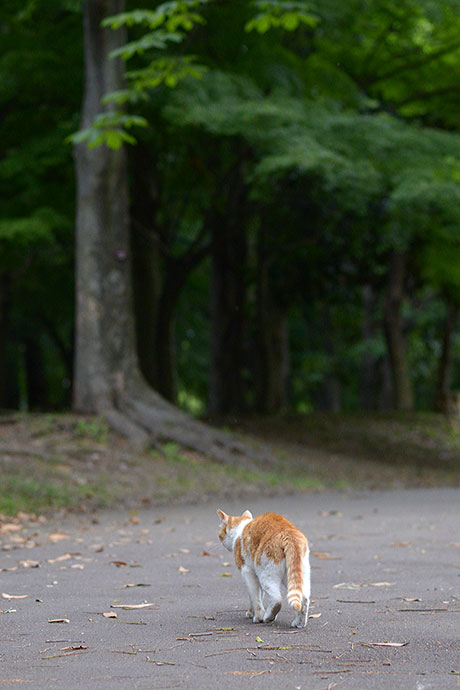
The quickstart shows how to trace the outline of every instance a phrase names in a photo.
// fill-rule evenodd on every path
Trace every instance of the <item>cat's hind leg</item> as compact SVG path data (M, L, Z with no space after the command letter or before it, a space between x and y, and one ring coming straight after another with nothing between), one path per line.
M284 573L284 568L279 565L272 565L272 567L266 567L260 577L261 584L266 598L266 607L265 614L263 619L264 623L269 623L275 620L281 608L282 596L281 589Z
M310 601L310 589L311 591L310 577L309 550L303 560L303 577L302 600L301 608L297 613L291 624L292 627L303 628L307 626Z
M262 592L258 578L253 569L247 566L244 566L241 571L243 579L247 588L250 601L250 606L245 616L250 617L252 613L252 618L254 623L262 623L264 616L264 609L262 603Z
M268 598L268 603L263 620L264 623L269 623L275 620L281 608L281 604L282 598L281 594L280 587L273 584L272 586L265 590Z

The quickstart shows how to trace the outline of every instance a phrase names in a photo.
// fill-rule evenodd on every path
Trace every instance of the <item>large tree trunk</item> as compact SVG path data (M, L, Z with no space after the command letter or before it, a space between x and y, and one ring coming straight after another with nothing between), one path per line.
M112 150L104 146L91 149L79 144L75 151L77 170L77 245L76 249L77 293L76 353L75 370L74 402L76 409L95 412L112 407L116 404L117 393L123 394L134 367L134 333L131 315L130 256L128 225L128 201L125 152L123 148ZM122 80L122 61L108 59L108 54L126 41L124 32L100 28L104 17L123 11L123 0L88 0L84 5L86 86L83 109L82 128L89 126L101 110L101 98L107 93L120 87Z
M401 312L402 303L405 295L404 287L406 270L407 256L402 253L394 252L390 259L384 309L384 328L392 372L395 396L395 408L401 410L412 410L414 405L412 388L409 375L405 349L405 342Z
M450 398L450 373L452 357L452 338L458 319L458 307L450 301L447 305L447 312L444 324L441 355L439 363L435 399L435 408L446 415L452 411L452 402Z
M76 237L77 301L74 406L78 410L103 414L110 424L137 443L145 445L171 439L220 460L233 461L249 459L247 449L233 437L206 426L190 418L162 398L150 388L141 375L138 367L132 302L126 159L124 149L110 150L104 146L92 150L80 144L75 151L77 175L77 220ZM125 32L100 28L104 17L124 11L124 0L88 0L83 7L84 16L86 77L82 127L87 127L101 110L101 98L108 92L122 87L122 66L119 61L107 58L110 52L125 43Z

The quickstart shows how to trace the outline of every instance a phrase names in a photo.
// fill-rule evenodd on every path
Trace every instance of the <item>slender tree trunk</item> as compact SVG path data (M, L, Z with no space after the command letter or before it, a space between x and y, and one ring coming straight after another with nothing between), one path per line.
M246 288L245 279L246 251L246 230L241 211L244 202L242 188L239 188L233 200L229 214L226 218L217 216L213 225L211 253L212 260L211 297L210 303L211 323L211 359L209 409L211 415L226 415L240 412L244 407L244 390L242 377Z
M258 456L267 457L267 453L249 452L237 439L193 420L170 404L150 388L141 375L137 359L132 298L126 160L124 148L114 151L102 146L91 150L80 144L75 151L77 178L77 216L76 239L77 300L74 405L77 410L103 414L110 425L140 445L156 444L169 439L223 461L241 462ZM123 0L89 0L83 4L85 41L85 92L83 108L82 127L89 125L101 110L101 98L108 92L122 87L122 66L119 61L109 59L109 53L125 42L125 32L101 28L104 17L124 11Z
M49 404L47 397L47 381L45 375L43 356L42 348L39 343L33 340L28 340L25 344L25 365L27 392L28 409L33 410L46 409Z
M414 405L412 388L409 375L405 349L405 340L403 330L401 311L402 304L405 294L404 288L407 258L405 254L395 252L391 255L388 273L388 278L384 309L384 328L392 371L395 394L395 408L401 410L412 410Z
M257 352L256 373L257 409L259 413L274 414L279 413L287 408L288 379L290 366L289 357L289 343L287 319L283 309L276 304L271 293L269 274L269 259L265 254L263 243L263 230L259 239L258 273L257 278Z
M175 402L177 398L177 369L175 331L175 315L178 301L190 269L184 265L184 262L172 258L165 261L165 268L164 279L158 305L158 318L156 338L156 350L158 359L157 388L161 395L171 402Z
M364 285L362 290L363 302L362 333L364 348L362 356L361 365L360 403L362 409L367 410L375 409L376 405L377 377L377 372L376 359L370 350L369 345L375 333L375 296L371 285Z
M146 226L132 228L131 237L134 301L137 349L141 371L149 385L158 391L158 363L159 357L157 349L158 317L158 302L161 289L160 278L160 257L153 233L148 230Z
M394 408L394 386L391 366L388 354L386 353L384 357L379 360L378 371L380 382L380 389L377 398L377 408L381 411L387 411Z
M162 278L160 244L156 226L159 200L155 162L151 160L146 148L140 145L129 148L129 160L131 168L131 239L134 300L137 346L140 368L146 380L155 390L159 390L158 383L158 356L156 343L158 328L158 302L161 291Z
M7 391L6 370L7 372L6 357L7 329L8 317L9 295L9 277L5 274L0 274L0 408L5 408L7 405Z
M321 322L322 340L325 353L330 361L330 370L326 372L316 395L316 401L317 409L333 412L339 412L342 407L342 385L336 373L336 368L335 364L336 356L336 347L330 309L326 304L323 310Z
M447 312L444 324L441 355L439 363L435 399L435 408L442 413L447 414L451 412L451 404L449 388L450 388L450 373L452 358L452 338L458 319L458 306L450 302L447 305Z

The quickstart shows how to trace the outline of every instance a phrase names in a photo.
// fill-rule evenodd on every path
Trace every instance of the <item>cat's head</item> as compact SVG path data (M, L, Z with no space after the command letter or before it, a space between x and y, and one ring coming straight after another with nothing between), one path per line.
M230 516L218 508L217 513L221 521L218 534L219 538L222 543L228 550L232 550L235 538L235 532L241 524L243 522L247 522L248 520L252 520L253 516L249 510L245 510L240 516Z

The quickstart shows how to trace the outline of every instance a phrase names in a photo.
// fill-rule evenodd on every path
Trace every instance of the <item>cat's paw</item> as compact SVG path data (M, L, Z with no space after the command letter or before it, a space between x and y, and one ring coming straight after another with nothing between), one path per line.
M298 619L297 617L291 622L291 627L296 628L302 629L306 627L307 625L307 619L301 618L303 619Z
M264 614L265 612L263 608L260 608L255 611L252 619L254 623L262 623L264 618Z
M245 614L246 618L252 618L254 616L254 612L253 609L248 609Z
M273 622L276 618L281 608L281 603L276 603L272 608L272 609L266 612L263 620L265 624L266 623L270 623Z

